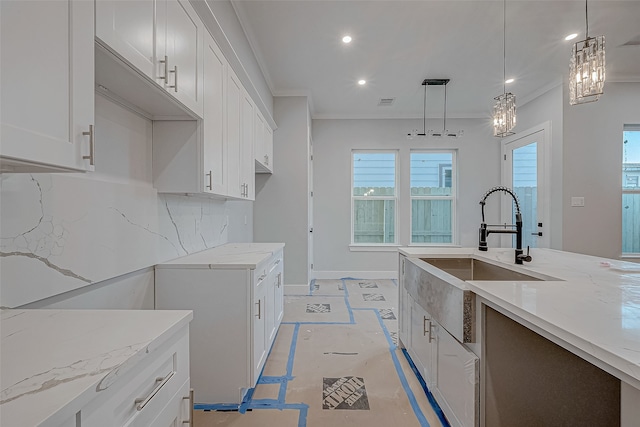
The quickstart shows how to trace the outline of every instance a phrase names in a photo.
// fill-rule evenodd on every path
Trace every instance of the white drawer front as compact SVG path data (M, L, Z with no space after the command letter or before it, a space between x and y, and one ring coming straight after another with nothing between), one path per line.
M146 357L142 358L140 362L120 378L82 410L82 427L121 426L150 426L152 422L189 377L189 347L188 330L186 327L181 337L174 337L171 341L166 343Z

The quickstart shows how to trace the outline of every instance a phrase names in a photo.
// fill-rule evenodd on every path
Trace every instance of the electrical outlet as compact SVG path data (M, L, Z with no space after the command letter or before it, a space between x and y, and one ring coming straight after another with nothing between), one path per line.
M584 197L571 197L571 206L574 207L584 207L585 205L585 201Z

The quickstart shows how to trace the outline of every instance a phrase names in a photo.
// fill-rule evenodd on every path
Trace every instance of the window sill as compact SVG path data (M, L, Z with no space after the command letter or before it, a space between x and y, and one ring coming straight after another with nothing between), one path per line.
M358 245L350 244L349 248L351 252L397 252L399 248L403 246L401 245Z
M407 246L412 247L416 247L435 248L460 248L463 246L456 244L421 244L413 243L415 244L410 244Z
M640 261L640 254L631 253L629 254L624 254L620 256L621 261L622 260L629 261L639 260L634 262L636 262Z

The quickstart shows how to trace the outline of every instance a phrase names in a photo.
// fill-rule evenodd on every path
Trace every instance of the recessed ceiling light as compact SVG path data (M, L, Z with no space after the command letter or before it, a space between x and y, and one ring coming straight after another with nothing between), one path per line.
M513 83L514 81L514 79L512 78L508 79L504 82L507 84Z
M352 37L348 35L345 35L342 39L342 41L346 44L350 43L352 41Z
M366 80L362 79L358 81L359 86L360 85L364 85L366 84Z
M574 34L571 34L565 37L565 40L568 41L573 39L576 38L578 34L576 33L572 33Z

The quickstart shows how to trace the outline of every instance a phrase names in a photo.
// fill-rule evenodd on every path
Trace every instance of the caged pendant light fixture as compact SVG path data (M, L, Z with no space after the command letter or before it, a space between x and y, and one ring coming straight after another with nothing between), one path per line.
M569 91L570 99L570 105L580 104L597 101L602 94L605 80L605 41L604 36L589 37L588 30L588 2L585 0L585 15L586 27L585 40L576 42L573 46L570 61Z
M515 134L512 131L516 124L516 103L515 96L511 93L506 92L506 0L504 0L503 5L503 94L494 98L495 102L493 110L493 135L497 137L504 137Z

